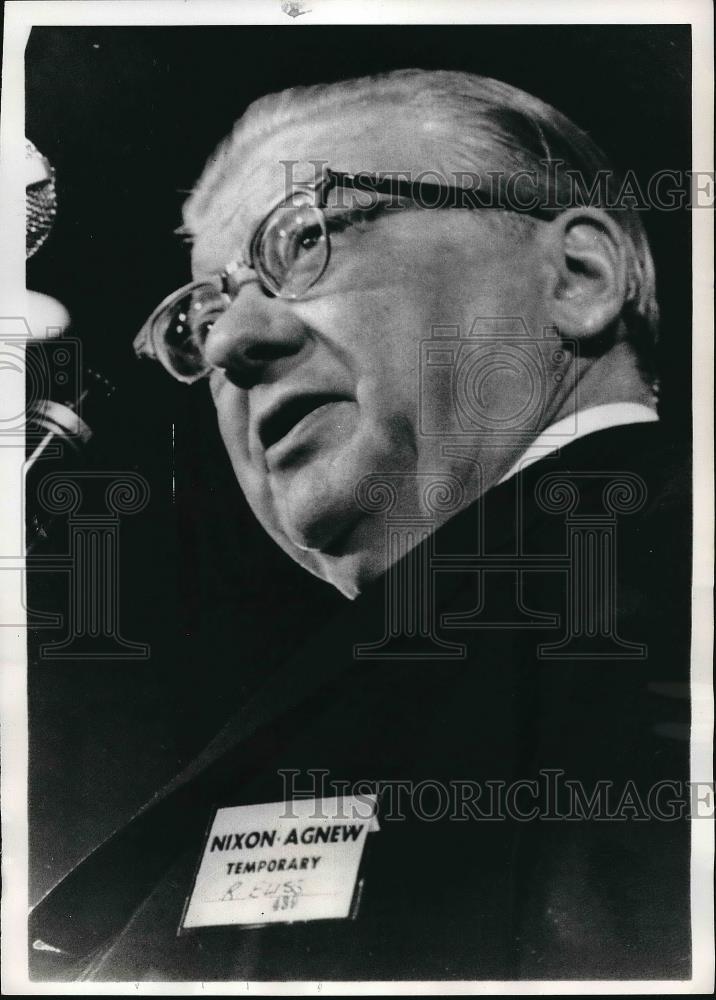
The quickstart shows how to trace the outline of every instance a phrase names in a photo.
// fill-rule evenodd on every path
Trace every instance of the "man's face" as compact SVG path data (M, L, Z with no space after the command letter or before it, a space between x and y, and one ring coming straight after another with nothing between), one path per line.
M330 564L343 559L360 568L361 558L383 540L384 527L356 501L356 488L365 476L381 472L395 484L400 505L417 512L422 473L458 475L469 497L497 480L514 456L494 445L467 461L442 455L443 438L421 433L421 406L447 438L461 428L452 400L431 385L421 387L421 343L433 337L434 327L455 327L464 337L477 317L522 317L532 329L541 322L538 271L531 245L498 211L392 209L331 234L330 263L318 283L299 301L266 296L257 282L247 284L211 331L207 355L220 369L210 379L221 433L239 481L259 520L295 558L330 578ZM414 175L435 165L408 128L383 122L380 129L352 121L350 126L335 119L269 140L241 170L246 180L236 199L239 209L231 223L195 244L194 267L197 275L219 271L245 244L251 228L286 194L284 160L321 159L335 170L382 172L410 169ZM515 410L514 393L523 391L512 373L496 367L482 387L481 406L496 417Z

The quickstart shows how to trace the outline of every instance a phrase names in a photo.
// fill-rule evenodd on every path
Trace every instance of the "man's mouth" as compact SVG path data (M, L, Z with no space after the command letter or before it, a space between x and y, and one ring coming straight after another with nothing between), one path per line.
M318 410L331 404L346 402L349 398L346 394L333 392L323 392L294 396L279 404L259 421L258 435L265 452L286 438L289 433Z

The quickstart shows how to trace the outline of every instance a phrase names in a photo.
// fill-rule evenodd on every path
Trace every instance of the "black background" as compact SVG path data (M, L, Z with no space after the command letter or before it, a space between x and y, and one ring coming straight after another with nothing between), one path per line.
M28 286L54 295L67 305L88 359L120 384L120 409L103 435L104 468L139 471L148 481L152 496L145 511L121 521L121 629L126 638L151 644L150 660L53 663L40 658L37 644L59 635L32 633L30 647L32 894L37 898L97 841L121 822L206 741L252 686L344 600L293 564L257 527L236 485L221 446L206 388L178 386L152 366L135 363L130 343L145 317L163 296L188 279L188 252L173 232L181 220L180 207L212 149L256 96L297 84L319 82L401 67L464 69L505 80L553 104L588 131L622 169L633 169L642 183L657 170L690 168L690 31L689 26L315 27L293 24L284 27L34 28L27 49L27 134L56 167L59 214L49 241L28 265ZM687 212L650 212L644 217L655 257L662 317L662 418L688 442L690 421L690 220ZM30 606L62 611L68 590L60 573L31 579Z

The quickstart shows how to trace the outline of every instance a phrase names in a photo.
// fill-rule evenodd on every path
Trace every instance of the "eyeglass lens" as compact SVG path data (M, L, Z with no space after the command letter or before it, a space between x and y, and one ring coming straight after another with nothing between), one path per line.
M285 298L298 298L318 281L326 268L330 251L324 213L309 203L305 195L299 193L275 208L257 233L252 249L252 264L267 291ZM229 299L211 283L194 289L178 300L155 320L153 338L157 355L164 365L183 381L194 381L210 370L203 356L203 347L212 325L226 309Z
M306 202L305 196L297 195L294 199L279 206L273 211L259 232L253 250L255 266L260 277L273 293L288 298L294 298L303 294L320 278L327 264L329 249L324 215L321 210Z
M203 354L203 347L211 326L226 308L226 298L214 285L207 284L195 288L177 301L166 313L157 320L158 327L154 332L155 350L164 364L182 378L193 380L208 370Z

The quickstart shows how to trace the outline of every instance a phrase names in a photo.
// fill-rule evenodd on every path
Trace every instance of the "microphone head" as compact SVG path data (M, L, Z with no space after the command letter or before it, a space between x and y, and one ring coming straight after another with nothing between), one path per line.
M26 258L29 259L42 245L49 235L56 213L55 171L48 160L39 151L30 140L25 139L26 203Z

